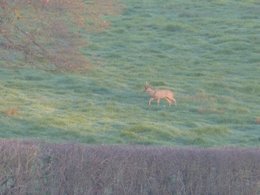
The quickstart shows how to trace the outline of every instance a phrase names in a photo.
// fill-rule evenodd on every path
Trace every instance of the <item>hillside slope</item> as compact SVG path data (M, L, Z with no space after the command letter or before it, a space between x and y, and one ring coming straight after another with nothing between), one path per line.
M88 43L79 49L92 65L90 69L76 72L70 69L60 71L51 64L43 60L37 60L32 63L21 63L21 56L10 53L1 46L0 61L0 137L5 138L39 139L58 142L65 141L86 143L125 144L146 144L161 145L224 146L228 145L245 146L260 146L260 86L259 76L260 72L260 37L259 14L260 4L253 0L248 1L244 0L211 1L201 0L195 2L190 0L178 1L161 1L153 0L139 1L121 0L122 6L119 11L115 8L116 15L105 13L98 16L107 28L100 30L94 30L90 28L77 32L83 40ZM149 98L143 91L143 86L147 80L157 88L170 88L176 93L177 105L169 108L164 100L158 107L155 102L150 108L146 105ZM99 6L112 10L111 4L104 4ZM93 6L93 1L87 1L86 7ZM94 12L85 12L94 16ZM71 32L77 28L70 27ZM93 22L87 21L90 26Z

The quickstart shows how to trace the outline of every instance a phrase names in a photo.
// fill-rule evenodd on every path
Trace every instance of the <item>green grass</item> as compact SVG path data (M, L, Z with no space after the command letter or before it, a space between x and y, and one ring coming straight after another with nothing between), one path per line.
M260 55L260 18L259 14L260 4L255 0L224 0L212 1L200 0L196 1L184 0L148 0L138 1L122 0L126 7L121 15L108 18L112 24L111 28L99 33L89 33L85 35L89 43L83 52L95 62L93 55L99 61L98 65L85 74L52 72L30 67L8 68L0 58L0 137L7 138L25 138L42 139L52 141L65 141L86 143L123 144L183 145L204 146L224 146L228 145L245 146L260 146L260 127L255 118L260 117ZM159 107L155 103L148 109L147 102L149 98L143 91L144 81L150 81L155 87L168 87L175 91L177 102L177 106L168 107L166 103L162 101ZM11 108L17 108L17 113L12 116L6 116L5 111Z

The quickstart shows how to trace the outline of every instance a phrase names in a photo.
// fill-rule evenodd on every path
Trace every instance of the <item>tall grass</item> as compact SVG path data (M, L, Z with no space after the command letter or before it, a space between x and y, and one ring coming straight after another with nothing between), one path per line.
M260 152L258 148L245 149L233 148L211 149L159 147L129 146L107 146L101 145L89 146L70 144L52 144L23 141L11 141L1 140L0 143L0 194L18 194L22 195L27 194L76 194L74 195L102 194L106 195L113 194L138 194L142 195L155 194L215 194L246 195L244 194L256 195L260 193Z

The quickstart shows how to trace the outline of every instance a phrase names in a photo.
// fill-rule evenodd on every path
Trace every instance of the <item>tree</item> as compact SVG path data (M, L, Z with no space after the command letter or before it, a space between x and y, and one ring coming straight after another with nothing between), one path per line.
M0 0L0 49L4 51L0 55L1 59L10 65L10 58L13 63L29 64L29 63L35 66L44 66L46 69L46 65L61 70L72 70L85 69L89 64L86 58L80 51L81 47L85 45L85 42L78 31L84 27L84 19L86 7L82 0L36 0L32 1L28 0Z
M102 15L115 15L120 13L122 6L115 0L108 0L104 1L96 0L89 0L87 3L83 0L0 0L0 63L3 62L9 66L20 64L30 64L33 66L40 66L45 69L66 70L85 70L89 67L90 63L82 53L81 49L86 46L86 42L81 33L102 31L110 26L109 22L103 19Z

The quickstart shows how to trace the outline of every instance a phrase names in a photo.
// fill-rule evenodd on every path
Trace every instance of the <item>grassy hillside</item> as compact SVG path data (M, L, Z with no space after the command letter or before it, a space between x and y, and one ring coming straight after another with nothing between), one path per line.
M105 16L111 22L111 26L104 31L84 34L88 44L83 53L91 59L94 66L86 73L55 72L29 66L22 66L14 65L10 69L4 60L13 56L4 56L5 52L1 50L0 61L0 138L29 138L53 141L65 141L86 143L127 144L143 144L209 146L235 145L240 146L260 146L260 46L260 3L255 0L224 0L212 1L200 0L196 1L186 0L145 0L141 1L131 0L122 0L124 9L120 16ZM156 87L172 88L176 95L177 105L170 107L162 101L160 107L154 103L149 109L147 102L149 98L142 90L146 80Z

